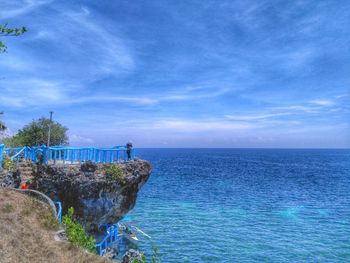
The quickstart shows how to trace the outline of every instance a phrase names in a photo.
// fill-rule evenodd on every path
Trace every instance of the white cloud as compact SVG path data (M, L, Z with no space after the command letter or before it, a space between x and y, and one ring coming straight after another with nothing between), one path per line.
M241 123L237 122L237 123L232 122L223 120L188 120L174 119L172 120L163 120L157 121L145 127L147 129L164 129L173 131L188 132L211 131L229 130L229 131L255 128L256 126L253 124L245 123Z
M290 115L291 114L286 112L283 112L279 113L270 113L266 114L250 115L225 115L225 117L231 120L240 121L247 121L258 120L262 120L277 117L288 115Z
M26 14L42 6L49 3L53 1L51 0L24 0L20 1L10 0L2 0L0 4L0 16L2 20L4 19L17 17L17 16Z
M1 92L0 101L3 105L10 107L17 107L21 108L33 105L63 104L67 98L67 95L72 87L59 82L33 78L34 79L20 80L8 80L0 82L0 88Z
M90 138L81 136L79 135L73 134L69 136L69 141L74 144L75 143L79 144L84 143L94 143L94 140Z
M325 99L314 99L316 100L311 100L310 103L313 104L320 106L325 106L327 107L332 106L336 103L334 101Z
M139 105L151 105L155 104L159 102L158 100L146 97L128 96L116 96L112 95L110 96L104 95L106 96L90 96L74 98L68 100L64 102L65 104L82 103L92 102L103 103L101 102L107 103L120 102L124 102Z

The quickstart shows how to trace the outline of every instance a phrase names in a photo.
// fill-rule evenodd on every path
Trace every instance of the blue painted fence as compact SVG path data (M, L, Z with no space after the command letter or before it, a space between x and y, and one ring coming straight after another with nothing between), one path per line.
M111 148L80 147L54 146L50 147L42 146L28 147L6 148L5 149L3 145L1 149L0 147L1 159L3 155L1 151L5 152L6 154L10 156L12 162L16 162L17 165L20 160L31 160L36 163L38 160L38 156L43 155L43 164L52 163L56 165L59 163L64 166L68 163L71 164L77 163L81 163L87 161L91 161L95 163L120 163L121 161L126 162L128 159L127 152L127 148L124 146L119 146ZM132 149L131 152L130 160L134 160L134 149Z
M100 226L105 226L106 228L106 234L104 238L103 238L101 242L97 243L96 244L95 246L99 255L102 256L105 250L113 243L120 240L120 236L118 233L118 225L114 224L104 224Z
M54 202L54 203L56 207L56 209L57 219L60 224L62 223L62 206L61 202L57 201Z

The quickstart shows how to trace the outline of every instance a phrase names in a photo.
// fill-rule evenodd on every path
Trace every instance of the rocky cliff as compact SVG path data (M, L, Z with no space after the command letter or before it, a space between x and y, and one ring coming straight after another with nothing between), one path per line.
M18 176L21 176L21 171L26 171L25 178L30 181L30 188L44 193L54 200L58 200L62 202L63 212L70 207L74 207L77 219L85 226L87 230L93 231L97 230L98 225L104 223L114 223L131 210L135 204L138 192L150 176L151 170L151 166L149 162L137 158L136 160L115 166L105 165L101 164L97 165L90 162L83 163L82 165L74 165L65 167L45 166L34 167L32 178L28 173L29 169L19 169L12 171L12 173L3 173L3 177L8 183L11 174L18 182ZM25 165L30 167L30 164Z

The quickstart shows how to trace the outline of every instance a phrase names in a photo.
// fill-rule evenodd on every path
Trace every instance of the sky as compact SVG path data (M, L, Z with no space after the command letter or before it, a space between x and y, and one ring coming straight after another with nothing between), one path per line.
M10 26L27 26L28 32L19 37L0 37L8 46L8 52L0 55L0 110L5 112L0 118L10 127L8 133L12 134L32 120L49 115L49 111L54 111L53 119L68 127L71 146L113 146L133 141L135 147L185 147L282 148L350 148L350 1L293 1L251 0L243 1L163 0L141 1L113 0L108 1L0 0L0 23L8 22Z

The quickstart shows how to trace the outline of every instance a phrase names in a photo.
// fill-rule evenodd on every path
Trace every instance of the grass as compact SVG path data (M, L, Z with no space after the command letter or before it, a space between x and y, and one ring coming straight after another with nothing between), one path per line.
M5 189L0 189L0 263L7 263L19 262L24 263L69 263L73 262L80 263L104 263L111 262L106 259L90 253L86 253L83 249L75 245L68 241L57 241L54 239L55 233L59 228L50 207L32 198L21 193Z
M2 212L6 213L10 213L13 212L14 209L13 208L12 204L8 203L7 204L6 202L2 208Z

